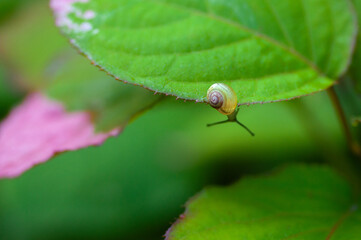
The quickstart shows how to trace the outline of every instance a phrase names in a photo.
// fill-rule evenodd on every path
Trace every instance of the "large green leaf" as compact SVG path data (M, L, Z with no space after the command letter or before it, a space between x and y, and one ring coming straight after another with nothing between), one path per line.
M356 29L355 20L351 10L350 3L346 0L286 0L282 1L270 0L196 0L189 1L179 0L119 0L59 1L53 0L52 5L57 19L57 23L76 46L100 67L121 80L140 85L158 92L175 95L185 99L205 100L208 87L215 82L223 82L232 86L237 93L240 103L268 102L288 99L326 89L344 72L349 60Z
M102 131L107 131L118 127L122 127L139 114L159 101L159 96L154 96L151 92L134 86L121 84L92 66L66 43L66 39L61 36L52 21L51 14L48 10L47 1L40 1L35 4L29 4L28 8L21 11L10 21L0 29L0 46L4 51L4 57L19 75L18 81L29 91L42 91L47 93L50 97L63 103L69 111L87 111L92 114L97 130Z
M310 240L315 239L354 240L359 239L360 235L361 213L355 203L350 186L329 168L317 166L308 167L304 166L292 166L281 172L262 177L249 177L228 188L207 188L194 199L189 202L186 212L170 230L167 235L168 240L185 239L189 240L248 239L305 239Z

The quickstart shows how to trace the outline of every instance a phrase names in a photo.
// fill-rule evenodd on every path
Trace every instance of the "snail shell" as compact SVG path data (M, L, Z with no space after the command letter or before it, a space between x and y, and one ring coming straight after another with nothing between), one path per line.
M221 113L225 115L229 115L235 112L236 109L238 104L237 97L237 96L234 90L229 86L225 84L221 83L215 83L208 89L207 96L208 101L211 106L216 109Z

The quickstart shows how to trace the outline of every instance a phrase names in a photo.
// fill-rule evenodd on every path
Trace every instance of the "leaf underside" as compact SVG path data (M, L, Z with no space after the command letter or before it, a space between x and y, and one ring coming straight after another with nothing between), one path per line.
M330 239L334 240L359 239L360 233L361 213L358 209L358 204L353 204L352 193L349 185L330 169L318 166L292 166L279 173L263 177L249 177L228 188L210 188L205 190L194 199L188 203L186 213L172 227L166 235L167 240L185 239L189 240L248 239L305 239L309 240Z
M344 72L348 65L356 29L355 21L349 1L331 0L226 0L117 0L59 1L53 0L52 5L58 25L77 47L90 59L110 74L123 81L132 83L158 92L175 95L181 98L206 102L206 93L209 86L216 82L223 82L233 87L237 94L240 104L286 100L326 89Z

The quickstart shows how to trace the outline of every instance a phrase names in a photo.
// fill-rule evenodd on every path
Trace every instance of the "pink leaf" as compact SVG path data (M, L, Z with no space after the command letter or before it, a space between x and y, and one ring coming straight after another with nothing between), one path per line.
M42 94L33 94L26 98L22 104L13 110L0 126L0 178L10 178L18 176L35 165L47 161L57 153L79 149L94 145L99 145L105 141L108 137L117 135L121 129L115 129L108 133L95 133L93 124L91 122L89 114L85 112L67 113L62 105L49 99Z

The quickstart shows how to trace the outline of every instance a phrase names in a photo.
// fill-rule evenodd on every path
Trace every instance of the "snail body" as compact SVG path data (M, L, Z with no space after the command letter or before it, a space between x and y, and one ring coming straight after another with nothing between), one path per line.
M237 96L234 90L229 86L225 84L221 83L215 83L208 89L207 96L208 102L210 105L221 113L228 116L232 114L236 111L238 103L237 98Z

